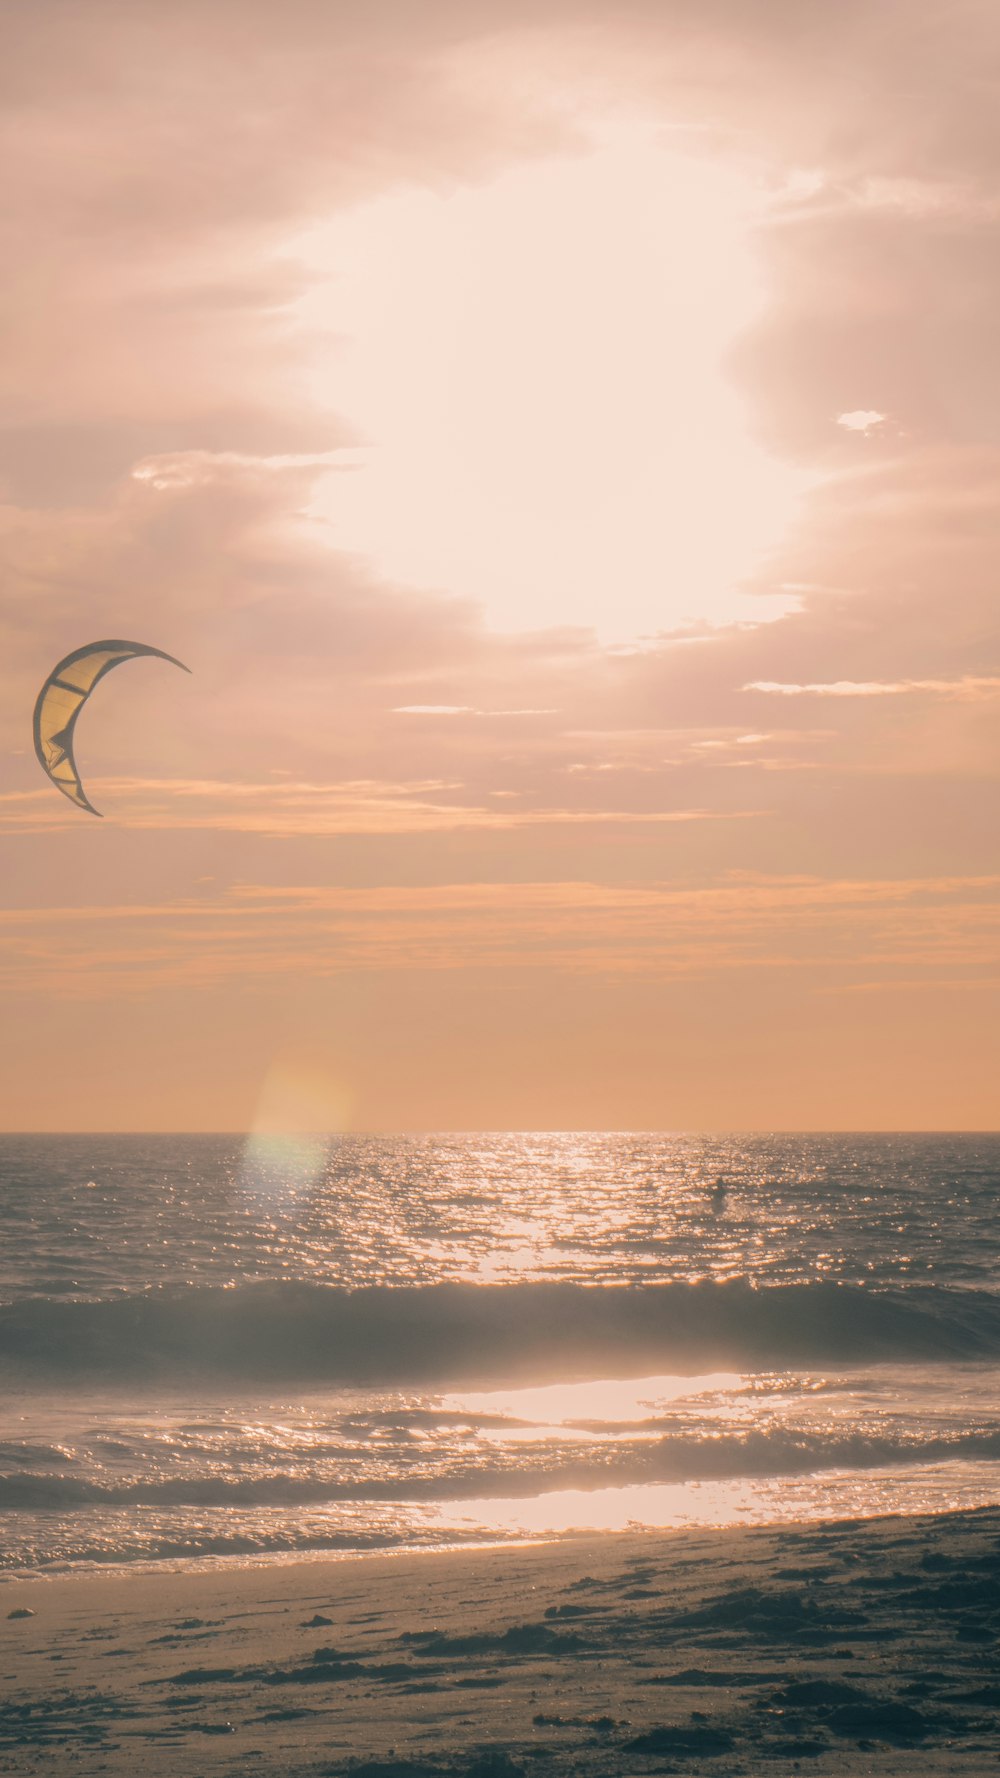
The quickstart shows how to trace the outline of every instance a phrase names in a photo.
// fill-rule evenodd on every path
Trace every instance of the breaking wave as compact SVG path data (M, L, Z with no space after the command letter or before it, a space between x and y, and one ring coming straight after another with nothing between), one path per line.
M175 1383L186 1378L310 1382L318 1385L397 1386L497 1380L517 1382L704 1370L873 1361L914 1362L995 1359L1000 1355L1000 1298L987 1291L924 1286L882 1291L824 1282L757 1287L744 1280L601 1287L563 1283L484 1286L460 1284L346 1289L299 1283L254 1283L228 1288L160 1289L98 1301L32 1299L0 1307L0 1364L13 1371Z
M1000 1461L1000 1431L939 1436L829 1435L796 1428L778 1428L761 1433L666 1437L653 1445L624 1442L619 1450L596 1457L555 1455L549 1463L525 1466L445 1464L433 1474L394 1473L339 1479L318 1469L314 1474L136 1476L108 1481L49 1474L0 1475L0 1510L75 1512L82 1508L122 1509L137 1506L168 1508L291 1508L338 1503L444 1502L483 1497L526 1499L554 1491L792 1476L831 1470L870 1470L947 1463Z

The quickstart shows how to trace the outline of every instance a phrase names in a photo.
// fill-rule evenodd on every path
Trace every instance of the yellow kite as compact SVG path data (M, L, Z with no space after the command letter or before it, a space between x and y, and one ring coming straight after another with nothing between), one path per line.
M101 640L81 647L63 658L48 676L38 696L34 711L34 741L36 754L44 770L58 789L79 807L100 816L86 796L73 754L74 729L80 711L101 678L124 661L140 656L153 656L167 661L187 672L191 671L174 657L154 647L126 640Z

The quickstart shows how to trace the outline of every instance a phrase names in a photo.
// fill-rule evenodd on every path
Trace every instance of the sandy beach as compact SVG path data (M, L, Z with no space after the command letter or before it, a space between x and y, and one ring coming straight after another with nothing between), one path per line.
M9 1581L0 1591L4 1691L0 1715L0 1772L182 1775L357 1773L366 1778L431 1778L431 1774L513 1774L774 1773L805 1769L827 1773L980 1773L994 1770L1000 1754L996 1639L1000 1624L1000 1510L721 1532L648 1533L539 1546L186 1572L79 1575Z

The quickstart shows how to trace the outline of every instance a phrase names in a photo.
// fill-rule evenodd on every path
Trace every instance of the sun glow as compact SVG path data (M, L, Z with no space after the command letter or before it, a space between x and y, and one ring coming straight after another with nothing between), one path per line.
M776 617L791 601L752 598L738 588L786 528L803 478L768 457L750 436L744 404L724 372L725 351L764 303L751 237L762 201L745 173L668 152L642 133L608 138L586 157L528 165L448 197L406 189L344 214L295 244L314 275L298 319L315 335L309 395L353 422L364 442L325 478L313 511L335 547L362 554L387 579L479 599L498 629L583 624L619 641L692 623Z

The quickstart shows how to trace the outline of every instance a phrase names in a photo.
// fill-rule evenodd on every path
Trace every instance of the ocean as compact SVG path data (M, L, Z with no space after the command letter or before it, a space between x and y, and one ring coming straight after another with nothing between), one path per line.
M13 1573L111 1565L256 1563L379 1549L453 1547L645 1526L724 1525L914 1513L1000 1500L1000 1283L997 1236L1000 1135L527 1135L265 1139L224 1136L7 1136L0 1141L0 1567Z

